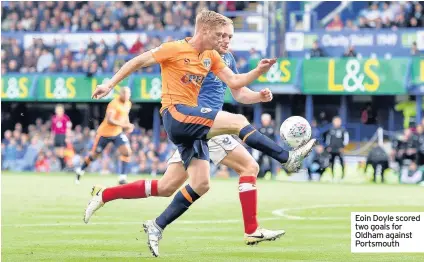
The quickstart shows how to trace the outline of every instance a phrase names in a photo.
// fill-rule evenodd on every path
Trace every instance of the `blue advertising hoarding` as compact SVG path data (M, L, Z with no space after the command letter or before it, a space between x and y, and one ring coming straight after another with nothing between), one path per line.
M393 30L391 29L381 29L377 30L368 29L350 30L335 31L317 30L310 32L286 32L285 45L290 57L305 57L311 50L313 42L317 40L321 48L327 56L336 57L341 57L349 45L353 45L356 52L364 57L368 57L373 54L379 57L385 57L388 53L392 56L409 56L411 47L413 42L417 42L418 49L424 50L424 30L404 29Z

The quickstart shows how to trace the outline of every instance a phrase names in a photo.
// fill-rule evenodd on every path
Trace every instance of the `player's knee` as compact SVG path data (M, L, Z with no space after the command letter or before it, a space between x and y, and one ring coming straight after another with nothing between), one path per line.
M249 161L249 162L243 165L242 169L238 172L240 176L252 176L257 177L259 172L260 168L257 162L255 161Z
M173 187L168 184L160 183L159 181L158 186L158 194L163 197L169 197L173 195L178 188L177 187Z
M231 120L228 124L230 128L229 127L229 132L233 134L237 134L239 133L241 129L250 124L246 117L244 115L238 114L236 114L232 116Z
M208 191L210 188L210 186L209 181L205 180L206 181L201 181L193 184L193 186L192 186L194 191L201 196L208 192Z
M250 124L246 117L243 115L239 114L235 115L237 116L236 124L238 129L240 130L245 127L245 126Z

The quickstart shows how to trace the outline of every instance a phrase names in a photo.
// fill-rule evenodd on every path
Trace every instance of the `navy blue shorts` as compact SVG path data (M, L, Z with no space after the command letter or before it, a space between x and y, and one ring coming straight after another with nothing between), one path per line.
M129 146L129 141L127 137L124 133L120 133L120 134L116 136L106 137L98 135L97 134L92 148L92 152L95 153L100 154L109 143L113 143L116 147L120 147L121 145L128 144Z
M170 140L177 146L186 170L189 165L192 158L195 158L209 161L209 151L206 138L209 131L212 126L217 114L220 111L213 109L199 106L195 107L191 107L183 105L174 105L164 110L162 114L164 126Z

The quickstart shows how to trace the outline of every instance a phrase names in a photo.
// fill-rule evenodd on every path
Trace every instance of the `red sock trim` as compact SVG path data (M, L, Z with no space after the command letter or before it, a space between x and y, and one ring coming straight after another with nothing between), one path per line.
M257 178L254 176L241 176L239 179L239 183L247 183L256 184L256 182Z
M152 180L151 183L151 196L158 196L158 180Z

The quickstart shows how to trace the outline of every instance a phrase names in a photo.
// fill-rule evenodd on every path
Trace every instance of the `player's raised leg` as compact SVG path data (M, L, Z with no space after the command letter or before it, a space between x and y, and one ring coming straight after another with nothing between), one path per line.
M119 199L138 199L152 197L168 197L175 193L184 183L188 179L188 174L181 162L181 158L177 157L178 161L170 163L165 173L160 180L140 180L123 185L106 188L102 186L94 186L91 193L92 197L85 211L84 222L88 223L93 214L106 203Z
M232 169L239 174L239 197L242 210L245 234L245 242L249 245L256 244L262 241L267 241L274 240L284 235L285 231L283 230L269 230L259 227L257 216L257 191L256 180L259 170L259 165L244 147L238 143L235 139L230 136L222 136L209 140L211 158L213 161L215 152L213 144L214 142L219 143L216 147L224 148L226 144L220 142L219 137L225 137L228 141L225 143L230 144L232 143L239 146L237 146L231 150L226 151L226 155L220 163Z
M220 111L217 115L213 124L208 134L208 138L224 134L237 134L247 145L264 153L279 161L289 172L297 171L300 167L301 161L309 154L316 142L316 139L312 139L304 145L290 152L286 151L272 140L255 129L248 121L245 116L238 114L234 114L224 111Z

